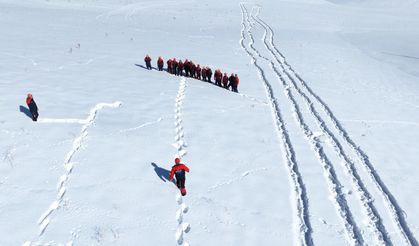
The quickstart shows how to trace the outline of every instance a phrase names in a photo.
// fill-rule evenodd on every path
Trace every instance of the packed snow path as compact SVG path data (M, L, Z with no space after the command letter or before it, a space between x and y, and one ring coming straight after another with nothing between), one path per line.
M369 177L378 190L375 194L381 197L386 205L398 232L407 245L417 245L417 242L406 223L403 212L390 192L375 171L367 156L361 149L349 136L347 132L321 98L315 94L307 84L287 62L285 58L275 45L273 41L274 33L271 27L259 17L260 7L253 7L250 16L245 5L241 4L243 26L241 43L242 47L251 58L253 63L258 70L267 90L268 97L272 101L278 101L271 84L266 75L267 71L258 59L265 61L283 87L283 91L292 109L295 120L311 145L323 167L326 180L328 184L330 193L334 200L338 215L340 216L347 235L348 242L354 245L364 244L364 233L369 230L375 239L369 239L368 243L384 245L392 244L398 242L391 239L382 218L387 211L379 211L374 203L373 194L367 189L368 185L363 181L359 171L356 166L355 158L363 166L366 173L363 177ZM354 189L357 193L359 202L367 219L366 225L361 230L361 218L356 218L352 215L350 204L342 190L341 180L349 179ZM252 29L256 22L263 32L262 40L265 50L261 50L256 47ZM338 177L334 161L338 160L346 172L346 177ZM300 108L305 107L313 118L308 121L304 119L308 114L303 114ZM326 136L329 144L325 145L318 140L322 136ZM300 229L300 244L308 244L302 240L303 236ZM266 51L273 59L272 60L261 54ZM250 40L247 47L243 44L246 39ZM318 112L317 107L321 109L323 113ZM335 155L331 159L329 155ZM301 96L298 100L296 95ZM320 136L317 132L319 129Z
M83 143L88 135L88 129L94 124L99 110L106 108L118 108L123 104L120 102L115 102L113 103L99 103L94 107L90 110L89 116L83 121L84 123L81 129L80 135L74 139L72 149L67 154L63 165L65 169L65 173L61 176L57 185L57 195L56 200L53 201L45 213L43 213L37 222L39 226L39 234L38 238L43 235L45 231L51 222L51 218L54 212L59 209L63 201L66 191L66 187L74 166L72 160L74 156L81 147ZM28 246L33 243L30 241L26 241L24 245ZM47 120L48 123L54 122L54 120ZM62 121L58 121L58 123L62 123ZM68 122L73 124L73 121Z

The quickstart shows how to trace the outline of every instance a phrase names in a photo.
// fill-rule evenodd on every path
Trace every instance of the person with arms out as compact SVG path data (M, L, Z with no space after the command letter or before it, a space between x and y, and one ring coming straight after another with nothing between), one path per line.
M30 112L32 116L32 120L36 122L39 115L38 112L38 108L35 102L31 93L30 93L27 95L26 102L29 108Z
M176 184L179 189L180 189L181 193L183 196L186 195L185 183L186 177L186 172L189 172L189 168L185 165L181 163L179 158L175 158L175 164L172 168L170 172L170 175L169 180L172 181L174 175L176 178Z

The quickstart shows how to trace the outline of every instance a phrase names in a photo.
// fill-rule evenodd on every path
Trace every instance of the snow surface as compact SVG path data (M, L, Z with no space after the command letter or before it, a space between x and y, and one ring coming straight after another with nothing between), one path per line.
M220 1L169 0L165 1L103 0L0 0L0 96L0 245L319 245L418 245L419 231L419 180L419 45L419 1L376 0ZM238 73L240 78L239 95L204 82L143 68L143 57L149 53L154 67L158 56L191 59L195 62L230 73ZM167 177L176 155L191 169L186 182L188 194L183 198ZM28 117L24 98L31 91L40 109L40 120L34 124Z

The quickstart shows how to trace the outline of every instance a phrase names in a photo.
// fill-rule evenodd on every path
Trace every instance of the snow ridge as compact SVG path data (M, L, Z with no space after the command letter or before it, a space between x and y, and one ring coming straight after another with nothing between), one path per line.
M175 117L174 115L175 123L175 142L173 145L177 151L176 157L180 158L186 155L187 153L186 149L187 145L184 139L184 135L182 121L182 111L183 99L185 98L186 82L186 78L182 77L179 84L179 87L175 102L175 111L174 109ZM183 215L187 213L189 209L187 205L183 201L182 196L177 188L176 200L179 206L179 207L176 213L176 219L178 223L178 227L175 234L175 238L178 244L178 245L189 246L189 243L184 240L184 234L189 232L191 228L190 224L183 221Z
M300 172L299 171L294 149L291 142L288 132L286 129L277 100L273 92L272 87L266 78L263 70L258 64L255 56L244 44L246 27L245 15L249 20L247 11L242 3L240 5L242 13L242 26L240 44L242 48L248 55L251 59L252 63L257 69L265 87L266 93L270 103L273 119L283 147L285 151L285 157L287 164L287 169L289 173L290 184L293 188L291 194L293 194L294 212L294 233L296 243L303 245L313 245L312 234L312 230L309 217L308 201L306 189ZM253 40L252 36L249 36L250 40L249 47L251 47Z
M292 84L292 88L303 98L311 113L316 120L322 131L329 139L339 157L343 159L345 167L350 175L363 207L369 220L370 225L374 227L375 233L378 237L379 244L391 244L389 236L382 222L382 220L377 210L373 204L373 199L361 179L353 161L347 155L342 145L337 138L327 126L325 121L321 117L314 107L314 103L309 96L318 103L329 119L344 141L356 154L375 185L381 193L382 197L390 211L400 234L409 245L418 245L418 243L407 225L403 211L374 168L365 152L350 138L347 132L337 119L325 102L317 95L288 63L282 53L278 50L273 41L274 33L271 27L257 16L253 18L268 32L269 37L269 44L267 41L266 32L264 39L265 46L272 56L280 66L282 71ZM272 67L281 78L279 71L275 67L274 62L270 61ZM296 80L300 82L299 86ZM307 95L303 90L307 91Z
M65 173L61 176L57 185L57 195L56 200L53 201L45 213L41 215L37 222L39 226L39 237L43 235L51 221L51 216L60 206L63 201L64 196L66 192L66 185L72 172L74 165L73 161L71 163L73 157L82 146L83 143L88 135L88 131L89 127L93 125L95 121L98 111L104 108L118 108L123 104L120 102L115 102L113 103L99 103L94 107L90 110L89 115L85 121L86 123L82 126L80 134L77 138L74 139L72 149L67 154L63 165L65 169ZM31 245L31 241L27 241L24 245Z

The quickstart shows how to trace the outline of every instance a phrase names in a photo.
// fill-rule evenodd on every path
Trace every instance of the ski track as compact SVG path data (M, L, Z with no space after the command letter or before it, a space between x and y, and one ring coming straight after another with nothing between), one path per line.
M174 118L175 134L175 142L173 145L177 151L176 157L181 158L187 154L186 149L187 145L184 139L183 123L182 116L182 109L183 101L185 97L186 83L186 78L182 77L179 84L179 87L175 102ZM176 187L176 200L179 206L179 207L176 213L176 219L178 223L178 227L175 234L175 238L178 245L189 246L189 243L185 241L184 235L190 231L191 227L189 223L183 221L183 216L187 213L189 209L187 205L183 201L182 195Z
M355 166L354 161L350 159L346 153L344 148L337 138L327 126L325 122L317 111L314 106L314 101L318 103L331 122L334 128L344 140L345 144L349 145L351 150L355 152L358 159L362 164L372 181L381 193L383 199L386 204L398 230L405 242L410 245L419 245L409 228L405 219L404 211L400 207L397 202L371 164L367 155L349 136L346 130L340 123L327 105L307 84L287 62L285 57L277 48L274 43L274 33L271 27L256 15L252 18L260 24L265 31L263 40L265 47L280 66L283 74L285 74L293 86L289 86L275 65L273 61L265 58L270 64L275 73L285 86L287 91L291 88L295 90L303 99L309 110L324 134L328 137L336 153L344 162L344 166L349 174L356 191L357 191L361 203L369 220L369 224L374 228L374 233L378 238L378 242L383 245L391 244L389 236L383 224L380 216L373 203L373 199L361 179ZM269 44L267 41L267 33L270 35ZM298 86L297 79L300 84ZM310 97L314 98L311 101ZM303 91L304 89L308 95Z
M317 158L322 165L325 177L328 184L330 194L332 195L337 212L344 224L344 227L349 241L354 245L363 245L363 239L359 229L354 220L346 199L341 189L342 185L337 177L334 167L325 153L323 148L306 123L305 123L298 105L292 94L289 89L285 89L285 93L291 104L293 109L295 118L315 153ZM253 45L254 43L254 39L251 32L252 24L250 21L249 15L245 7L243 6L249 26L247 32L251 41L249 46L257 56L265 60L269 60L267 58L262 56Z
M324 135L328 137L337 156L343 160L344 167L349 175L355 190L356 190L360 200L359 200L369 221L369 224L373 229L379 244L383 245L387 244L391 244L388 234L382 222L382 219L374 205L372 197L359 175L352 160L346 154L342 146L315 109L311 101L304 92L300 90L291 76L287 75L282 65L282 71L291 82L292 86L285 80L282 73L278 69L273 61L266 59L270 64L271 68L282 83L285 89L284 91L292 104L296 104L296 101L290 90L295 89L298 94L303 98L311 114L322 131ZM262 26L265 31L263 39L265 47L271 54L272 56L276 56L274 52L267 42L267 33L271 37L272 35L266 25L260 22L258 15L255 15L251 17ZM301 115L298 112L297 115Z
M80 134L77 138L74 139L72 149L67 154L64 161L65 174L61 176L57 185L57 193L56 200L54 200L46 211L40 217L37 222L39 227L39 231L38 240L44 233L49 225L51 221L52 214L58 209L59 209L63 201L66 191L67 184L73 169L74 165L72 161L74 156L82 146L83 143L88 135L88 131L89 127L93 125L97 116L98 111L104 108L118 108L123 104L120 102L115 102L113 103L99 103L94 107L90 110L89 115L85 121L85 124L82 126ZM28 246L32 245L32 241L27 241L23 244Z
M313 245L312 236L312 230L309 217L308 201L306 189L299 171L293 147L291 143L290 138L285 126L279 106L275 97L271 86L265 76L263 69L258 65L256 57L249 50L244 44L246 24L245 21L245 13L248 17L247 11L242 3L240 4L242 15L242 26L240 44L242 48L248 55L251 59L252 63L257 69L265 88L266 94L269 100L273 118L280 140L285 151L284 156L286 160L287 168L292 189L291 193L293 197L292 201L294 208L293 222L294 238L295 243L302 245ZM249 47L252 43L252 39L249 44Z

